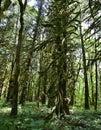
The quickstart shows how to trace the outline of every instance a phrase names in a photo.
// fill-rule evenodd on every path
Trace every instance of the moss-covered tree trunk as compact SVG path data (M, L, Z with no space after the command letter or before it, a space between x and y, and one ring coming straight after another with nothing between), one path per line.
M10 112L11 116L16 116L18 111L17 112L18 104L18 94L19 84L17 83L19 83L18 79L19 81L20 67L20 56L22 43L23 37L24 22L24 18L23 17L25 9L27 4L27 0L25 0L25 3L23 4L22 0L18 0L20 7L20 28L18 36L18 43L16 49L15 65L15 68L13 82L13 89L14 87L13 92L13 98L11 104L12 105L11 114Z
M55 97L55 103L56 109L54 110L59 118L60 117L62 116L60 115L69 114L69 105L68 101L69 95L70 94L69 91L68 83L67 83L69 75L71 78L71 74L72 72L70 69L71 67L69 59L68 59L70 55L71 48L73 48L71 44L72 44L71 38L72 39L71 35L75 32L75 27L74 29L75 23L75 21L78 16L78 14L76 17L74 11L76 7L75 5L74 9L71 1L61 0L56 0L52 3L52 7L50 7L49 20L49 24L45 24L48 25L50 25L49 31L50 31L50 37L51 35L54 39L55 40L51 43L55 44L53 46L54 50L53 53L54 57L52 57L52 59L55 63L54 64L56 65L51 68L55 71L56 75L56 81L54 85L55 88L52 87L52 93L56 92ZM71 13L72 14L73 12L73 17L72 17ZM51 32L50 29L50 27L51 28Z
M60 38L60 37L59 35L56 39L57 49L58 52L60 56L59 55L58 64L58 95L57 99L58 97L58 102L56 106L56 112L59 117L61 117L61 115L68 114L69 114L69 107L68 100L67 96L68 98L66 91L67 93L67 86L68 88L67 83L67 79L66 75L67 71L67 64L66 60L67 60L66 56L67 52L67 47L66 43L67 44L65 40L63 43L63 45L61 44L62 42ZM64 37L65 39L65 34Z

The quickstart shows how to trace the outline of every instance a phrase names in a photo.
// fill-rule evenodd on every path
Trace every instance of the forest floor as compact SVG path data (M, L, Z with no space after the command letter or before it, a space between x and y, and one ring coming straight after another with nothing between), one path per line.
M101 110L93 111L95 110L90 110L86 111L82 109L78 109L76 108L71 110L71 114L65 116L60 119L59 119L55 116L51 119L46 119L47 115L52 111L45 106L40 106L39 108L33 103L28 103L22 108L23 107L19 106L19 111L18 116L14 118L9 116L10 112L10 108L9 105L4 104L0 103L0 130L101 130Z

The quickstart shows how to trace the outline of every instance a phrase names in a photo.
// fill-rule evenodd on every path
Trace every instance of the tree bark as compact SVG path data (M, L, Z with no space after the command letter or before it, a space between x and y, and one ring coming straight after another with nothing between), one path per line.
M97 106L98 96L98 72L97 63L97 59L95 62L95 79L96 77L95 82L96 80L95 87L95 91L96 89L95 94L95 104L94 102L95 106L94 104L95 110L97 110ZM97 52L96 47L96 43L95 45L95 57Z
M58 116L59 117L63 116L61 115L69 114L69 107L66 91L66 87L67 77L66 79L65 74L67 71L67 65L66 60L67 46L65 42L64 41L63 45L61 45L61 41L59 36L56 38L57 50L61 56L59 57L62 57L58 59L58 77L59 75L58 83L59 81L58 90L58 103L56 107L56 113ZM62 49L63 47L63 51Z
M87 72L86 59L85 50L83 37L81 24L80 22L80 34L81 42L82 50L83 62L84 76L85 90L85 109L89 109L89 94L88 81Z
M91 101L92 105L94 105L94 85L93 78L93 74L92 69L93 69L91 65L90 75L91 85L92 98Z
M24 5L23 2L20 0L18 0L20 7L20 28L18 38L18 43L16 48L16 52L15 65L15 69L13 83L14 88L13 93L13 98L11 103L12 107L10 115L12 116L16 116L18 111L17 109L18 107L18 88L19 90L18 80L20 72L20 56L22 43L23 37L24 22L24 18L23 17L25 9L27 4L27 0L25 0L25 1Z

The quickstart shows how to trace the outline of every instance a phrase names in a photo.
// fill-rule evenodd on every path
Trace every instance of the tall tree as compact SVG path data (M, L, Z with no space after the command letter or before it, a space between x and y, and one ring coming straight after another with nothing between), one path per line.
M85 88L85 109L89 109L89 91L88 82L87 69L86 56L85 48L84 43L83 35L82 30L82 24L81 26L82 20L82 15L80 15L80 21L81 19L80 24L80 33L81 43L82 49L83 63L84 74Z
M53 97L50 99L49 98L50 103L49 103L50 105L52 101L55 102L55 105L56 109L54 110L59 118L60 117L62 116L60 115L69 114L69 103L68 99L70 94L69 92L69 88L72 86L67 82L72 78L71 74L72 72L71 70L73 69L69 59L72 52L72 50L75 45L72 41L73 36L76 36L76 32L75 34L77 28L75 23L77 19L79 13L77 9L77 2L73 1L72 2L64 0L65 1L60 0L58 1L56 0L50 5L49 20L43 25L50 30L46 34L46 38L51 39L50 44L53 43L52 45L53 51L51 51L52 55L52 57L51 57L53 62L51 67L54 71L56 81L54 83L54 80L52 81L51 82L49 90L51 90L49 97ZM56 92L55 94L52 94L52 92L54 93L54 91ZM54 101L54 96L55 96L55 100ZM56 102L55 101L56 99L58 101ZM49 47L48 45L47 47ZM53 104L54 106L54 103Z
M32 40L33 38L32 43L31 50L29 51L28 60L27 58L26 72L24 76L24 79L25 83L22 89L21 97L20 102L23 106L24 105L26 96L27 84L28 84L29 70L31 63L34 51L35 47L35 43L37 38L39 29L41 17L43 4L44 4L44 0L40 0L42 1L39 1L38 6L39 4L38 9L38 14L36 20L35 28L33 29L34 33L33 36Z
M13 88L14 86L13 90L14 88L13 93L13 97L12 101L11 105L12 103L11 116L16 116L17 115L17 111L18 99L18 90L19 86L18 81L19 83L18 79L19 81L18 77L19 79L20 69L20 56L22 43L23 39L23 34L24 24L24 20L23 16L24 18L24 13L26 8L27 2L27 0L25 0L24 4L22 0L18 0L20 7L20 27L18 37L18 43L16 47L16 51L15 62L15 66L14 77L12 83L13 81Z

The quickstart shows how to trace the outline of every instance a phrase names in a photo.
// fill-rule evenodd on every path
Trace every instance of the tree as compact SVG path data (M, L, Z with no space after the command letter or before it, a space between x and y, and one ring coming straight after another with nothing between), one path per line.
M68 84L69 80L71 80L73 75L72 76L72 71L71 71L73 68L71 60L69 59L72 53L74 55L72 51L74 49L75 43L73 43L71 39L74 37L72 36L76 36L76 32L75 34L77 28L75 23L77 19L79 13L77 9L77 3L75 2L70 2L64 1L58 0L60 1L54 1L50 7L50 12L48 21L45 22L44 26L45 28L50 31L46 33L46 38L49 39L49 38L51 39L50 44L53 43L51 46L52 49L51 48L50 54L52 55L51 58L52 62L51 63L50 68L54 70L54 75L56 75L55 80L54 82L53 78L50 79L52 79L48 92L50 93L48 97L49 97L49 101L48 104L52 104L53 102L53 106L55 104L56 109L54 110L59 118L60 117L62 116L60 115L69 114L69 99L71 84ZM47 48L50 47L50 46L47 46ZM55 95L54 93L55 90ZM51 77L51 75L49 76ZM51 100L50 98L51 96ZM51 71L52 73L52 70Z
M84 75L85 87L85 109L89 109L89 94L88 81L87 72L87 68L86 65L87 67L86 60L85 50L83 36L82 31L82 27L80 22L80 30L81 44L82 48L83 62Z
M26 81L24 85L23 86L21 96L20 102L23 106L24 105L26 96L26 91L28 82L29 72L29 67L30 67L33 56L35 46L35 42L37 38L38 32L39 27L41 18L41 14L44 1L45 0L41 0L39 3L38 12L38 16L37 16L35 28L33 29L34 31L33 37L32 40L33 38L32 43L31 50L29 51L28 60L27 58L26 72L23 78L24 78L24 81Z
M13 92L12 107L11 112L11 116L16 116L17 115L17 111L18 97L18 89L19 87L18 80L20 72L20 55L23 38L23 34L24 24L24 18L23 17L27 3L27 0L25 0L24 5L23 2L20 0L18 0L20 7L20 28L18 38L18 43L16 47L16 51L15 62L15 68L13 82L12 80L14 88L12 89L14 89Z

